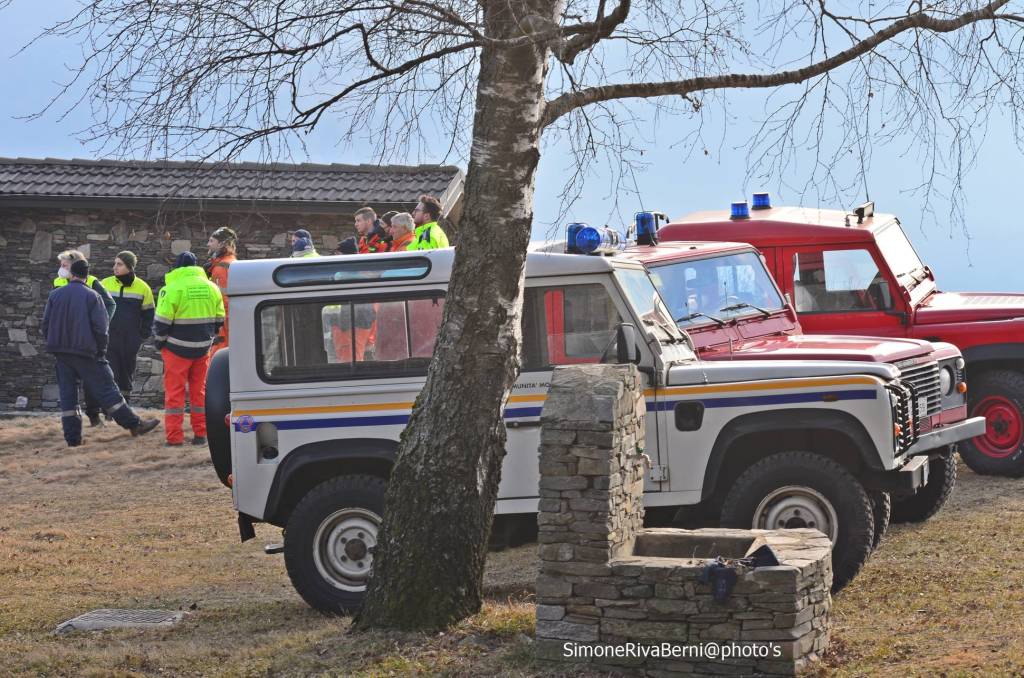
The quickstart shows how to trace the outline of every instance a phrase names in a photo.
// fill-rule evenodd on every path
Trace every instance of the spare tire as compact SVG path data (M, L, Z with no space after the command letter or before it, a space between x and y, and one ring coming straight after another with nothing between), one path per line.
M229 347L218 351L211 360L207 374L205 407L207 416L207 436L211 459L218 477L224 485L230 487L228 478L232 471L230 429L226 420L231 413L229 370Z

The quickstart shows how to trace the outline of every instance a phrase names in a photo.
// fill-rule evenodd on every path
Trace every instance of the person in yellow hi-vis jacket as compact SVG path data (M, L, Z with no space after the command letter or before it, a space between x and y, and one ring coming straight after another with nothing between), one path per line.
M205 390L210 348L225 319L225 308L219 287L207 278L205 271L197 265L197 258L190 252L184 252L178 256L173 270L165 276L166 285L159 291L154 326L155 345L160 349L164 364L165 411L166 445L179 446L184 443L183 427L186 384L189 392L190 422L194 436L192 442L195 446L206 444Z
M108 359L117 384L126 402L130 402L138 352L143 342L151 336L155 309L154 297L148 284L134 273L138 258L133 252L126 250L118 253L114 260L113 275L103 279L101 283L114 299L116 310L109 327L110 341L108 351Z

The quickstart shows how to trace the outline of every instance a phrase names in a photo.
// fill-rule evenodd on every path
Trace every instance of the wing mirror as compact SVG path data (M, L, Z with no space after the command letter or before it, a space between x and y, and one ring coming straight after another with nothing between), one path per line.
M640 360L640 351L637 342L637 329L633 324L625 323L619 323L616 328L616 362L619 364L626 364L630 363L639 364Z

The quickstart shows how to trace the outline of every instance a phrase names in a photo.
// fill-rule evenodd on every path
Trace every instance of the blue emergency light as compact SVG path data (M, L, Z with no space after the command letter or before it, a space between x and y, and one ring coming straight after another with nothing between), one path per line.
M751 209L758 210L770 209L771 207L770 195L766 192L762 192L758 193L754 193L752 197L752 205Z
M730 219L735 220L749 219L750 217L748 203L745 201L731 203L731 214Z
M574 222L569 224L566 231L566 253L577 254L582 254L583 252L578 249L576 245L576 237L580 230L589 226L585 223Z
M624 249L626 244L618 232L609 228L597 228L590 226L584 225L575 233L575 245L577 252L585 254L613 254Z
M657 214L652 212L643 211L635 214L635 225L636 243L639 245L656 245L658 241L657 236Z

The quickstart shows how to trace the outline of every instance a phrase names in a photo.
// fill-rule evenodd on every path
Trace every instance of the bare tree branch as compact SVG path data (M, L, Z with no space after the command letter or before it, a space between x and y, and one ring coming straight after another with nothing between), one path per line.
M744 74L736 73L697 77L674 81L629 83L593 87L578 91L565 93L548 102L542 124L548 126L573 109L604 101L671 96L683 96L693 92L713 89L768 88L800 83L829 72L872 51L901 33L915 29L939 33L951 32L980 21L995 18L997 10L1008 4L1010 0L995 0L979 9L970 11L950 19L940 19L919 11L897 21L837 54L802 68L767 74Z

